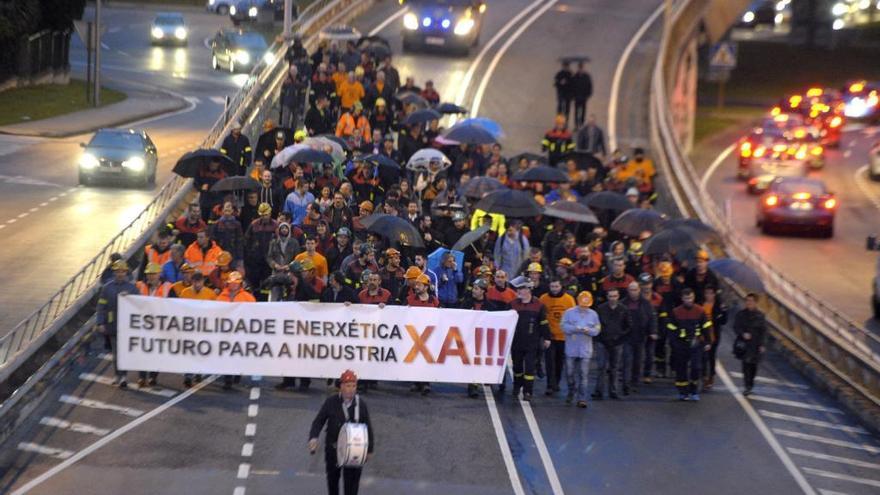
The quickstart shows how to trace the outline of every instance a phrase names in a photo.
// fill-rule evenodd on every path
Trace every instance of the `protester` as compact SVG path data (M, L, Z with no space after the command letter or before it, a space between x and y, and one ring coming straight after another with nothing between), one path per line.
M743 342L740 358L742 362L742 369L745 388L742 394L747 396L752 393L759 363L766 350L765 345L765 339L767 331L765 316L757 307L758 295L750 292L745 299L745 308L739 311L734 320L734 330L738 339Z

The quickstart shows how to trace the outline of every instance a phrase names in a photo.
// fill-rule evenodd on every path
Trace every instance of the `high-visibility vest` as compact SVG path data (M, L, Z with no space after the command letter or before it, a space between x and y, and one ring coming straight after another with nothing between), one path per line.
M147 283L142 281L139 281L135 284L139 291L141 295L147 296L160 297L168 297L171 288L171 284L165 282L158 285L155 289L151 289Z
M157 249L150 244L145 247L144 253L148 263L155 263L162 266L171 259L171 250L167 249L164 253L159 253Z

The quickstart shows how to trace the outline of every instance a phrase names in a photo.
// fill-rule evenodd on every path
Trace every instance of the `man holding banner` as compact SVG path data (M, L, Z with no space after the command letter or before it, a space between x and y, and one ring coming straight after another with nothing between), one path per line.
M516 398L522 389L524 401L532 401L536 364L538 353L550 347L550 335L545 307L532 293L532 282L523 276L518 276L510 283L516 290L517 298L509 306L518 313L518 319L515 330L511 351L513 373L514 375L513 394Z

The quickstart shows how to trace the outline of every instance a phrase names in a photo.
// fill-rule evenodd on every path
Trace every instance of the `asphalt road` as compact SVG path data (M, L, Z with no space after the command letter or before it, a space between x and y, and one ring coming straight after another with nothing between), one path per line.
M154 195L154 190L110 186L78 187L76 163L81 152L79 144L90 139L89 134L61 139L0 136L0 226L6 242L0 258L6 267L7 284L0 291L0 336L38 307L141 211ZM149 25L159 7L143 8L111 7L104 9L103 16L108 30L103 39L103 82L117 88L134 92L171 91L189 101L188 107L172 115L140 123L157 145L160 159L157 180L157 189L170 177L170 170L180 155L198 146L223 109L224 96L235 94L237 78L225 73L215 73L210 66L210 51L204 43L228 18L197 11L186 11L185 16L191 29L191 40L187 48L151 47L149 43ZM82 44L74 35L71 50L71 64L75 75L84 78L86 55Z
M511 397L466 399L463 386L438 386L429 398L409 394L404 384L385 384L365 395L377 428L376 455L365 470L361 493L532 493L730 493L866 494L876 492L879 442L827 396L811 389L807 381L771 351L765 359L755 396L748 402L737 395L738 376L722 381L699 404L676 402L671 379L662 379L619 401L593 402L587 411L564 405L561 397L544 397L544 383L537 383L535 404L527 408ZM30 493L234 493L321 493L323 460L305 452L306 429L325 394L324 385L315 383L309 392L278 392L272 388L278 379L245 379L235 392L222 393L216 385L181 394L180 376L160 376L158 389L121 391L104 384L112 371L95 343L95 354L71 365L71 371L0 450L0 492L39 482ZM596 92L590 107L605 121L612 72L627 42L657 5L637 0L585 0L552 6L512 43L489 82L479 114L498 120L507 131L506 152L533 150L553 116L552 76L557 55L574 51L591 55ZM432 77L445 100L466 71L470 60L420 54L396 57L402 77L412 72L419 82ZM624 143L643 140L645 114L628 106L639 102L629 85L621 91L618 134ZM483 45L528 3L512 1L490 6ZM656 25L633 53L633 65L624 72L623 81L645 81ZM386 1L357 23L366 33L392 15L395 7ZM737 363L728 356L732 337L727 333L721 353L724 369L735 372ZM506 449L501 447L491 417L496 410ZM392 40L399 25L394 20L384 31ZM479 67L473 85L478 86L486 68ZM487 67L494 57L492 50L482 58ZM523 489L514 490L513 478Z

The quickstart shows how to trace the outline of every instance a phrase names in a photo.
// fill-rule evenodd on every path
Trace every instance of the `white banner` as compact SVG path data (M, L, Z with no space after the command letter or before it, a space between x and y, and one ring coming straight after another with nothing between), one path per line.
M351 305L328 303L277 302L269 303L235 303L126 295L119 298L117 353L119 368L124 370L187 373L336 378L346 369L352 369L363 379L460 383L501 383L517 320L516 311L494 312L397 306Z

